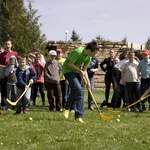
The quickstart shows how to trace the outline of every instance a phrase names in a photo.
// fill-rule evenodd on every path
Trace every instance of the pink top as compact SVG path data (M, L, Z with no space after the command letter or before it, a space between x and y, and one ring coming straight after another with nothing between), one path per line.
M38 62L33 62L31 66L31 68L35 71L37 75L37 79L35 83L44 83L44 71L45 63L44 62L36 63Z

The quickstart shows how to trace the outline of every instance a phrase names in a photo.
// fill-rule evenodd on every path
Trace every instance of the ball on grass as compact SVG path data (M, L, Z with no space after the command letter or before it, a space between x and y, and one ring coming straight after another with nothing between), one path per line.
M120 122L120 119L116 119L117 122Z
M32 121L33 120L32 117L29 117L29 120Z
M117 116L120 117L120 115Z

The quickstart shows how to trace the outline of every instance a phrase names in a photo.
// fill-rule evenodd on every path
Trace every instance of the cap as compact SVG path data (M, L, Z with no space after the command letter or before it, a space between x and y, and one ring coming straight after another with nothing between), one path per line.
M57 52L54 50L50 50L49 53L50 56L57 56Z
M62 53L63 52L62 49L57 49L56 52Z
M144 50L143 53L144 54L150 55L150 51L148 50Z
M9 59L13 58L16 59L16 58L13 54Z

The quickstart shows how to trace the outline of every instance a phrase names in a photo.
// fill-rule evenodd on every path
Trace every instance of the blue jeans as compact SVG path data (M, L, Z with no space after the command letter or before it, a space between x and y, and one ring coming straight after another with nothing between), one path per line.
M30 102L31 90L31 86L24 95L18 102L16 106L16 110L17 112L21 112L21 108L25 108L29 106ZM23 89L17 88L17 92L16 101L24 91L26 89Z
M93 101L91 96L89 92L88 93L88 107L91 107L93 105ZM90 83L91 87L91 91L93 91L94 87L94 78L92 77L93 78L89 78Z
M70 72L65 74L64 75L66 79L67 79L69 83L69 87L71 88L70 94L67 101L65 108L68 110L70 110L73 104L75 104L75 118L83 118L84 114L84 90L83 86L84 88L84 83L82 78L78 73Z
M44 87L44 83L35 83L31 86L33 86L32 90L33 88L33 102L36 102L37 92L38 94L38 88L42 99L42 102L45 102L45 98Z
M65 106L67 101L68 93L68 83L67 85L66 80L61 80L60 82L62 95L62 103L63 109Z

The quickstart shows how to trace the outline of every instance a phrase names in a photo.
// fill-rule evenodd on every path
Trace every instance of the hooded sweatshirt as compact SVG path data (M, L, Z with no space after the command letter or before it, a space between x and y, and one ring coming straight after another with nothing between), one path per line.
M4 73L5 77L7 77L7 84L14 85L15 85L17 81L16 74L16 70L18 66L18 64L17 60L15 56L11 56L9 59L9 65L5 68ZM10 64L10 59L13 58L15 59L15 64Z
M21 89L25 89L25 86L28 85L30 79L33 79L34 83L35 82L37 78L36 74L30 66L26 65L25 69L24 70L19 67L17 68L16 73L17 81L16 86Z

